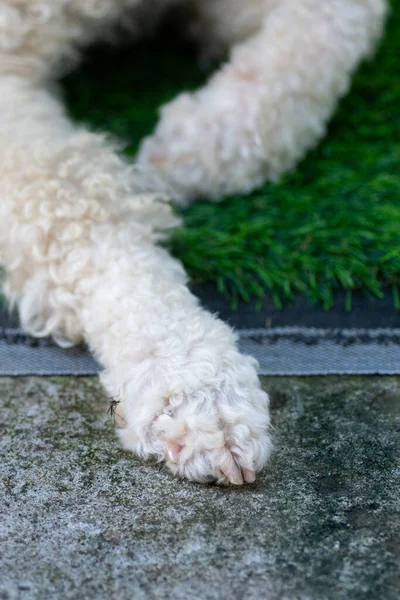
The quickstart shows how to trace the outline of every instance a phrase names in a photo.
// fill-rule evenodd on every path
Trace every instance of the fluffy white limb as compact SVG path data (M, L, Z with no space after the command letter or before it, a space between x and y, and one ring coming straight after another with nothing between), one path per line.
M162 109L160 121L154 135L144 141L139 156L141 163L154 165L173 191L177 200L186 201L199 197L220 198L228 194L249 192L268 179L273 180L294 167L308 149L316 144L325 132L327 122L340 98L347 92L351 76L361 59L369 55L381 33L386 12L386 2L382 0L249 0L243 3L236 0L205 0L197 3L201 19L197 35L202 42L232 44L231 58L203 89L193 94L183 94Z
M164 460L174 473L195 480L237 484L254 479L256 471L263 467L270 453L268 397L260 388L254 361L239 354L231 329L202 309L186 287L186 278L181 265L155 244L177 221L168 205L154 193L145 190L152 186L150 173L138 173L119 158L111 144L101 137L75 128L66 117L57 99L43 87L18 76L3 76L0 82L0 261L6 266L8 277L5 289L10 299L19 306L22 323L26 330L37 336L51 335L64 346L85 339L105 369L102 378L108 392L120 400L118 411L123 418L122 440L125 445L139 455Z

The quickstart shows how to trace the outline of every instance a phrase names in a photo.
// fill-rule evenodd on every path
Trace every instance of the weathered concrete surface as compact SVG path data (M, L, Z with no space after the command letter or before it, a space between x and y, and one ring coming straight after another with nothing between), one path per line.
M177 481L158 467L143 463L121 449L106 414L107 403L95 379L49 378L0 379L2 444L1 475L1 599L140 599L144 598L199 599L348 599L395 600L399 597L399 446L400 378L361 378L270 379L264 384L272 392L276 450L270 469L263 473L255 485L240 489L221 489Z

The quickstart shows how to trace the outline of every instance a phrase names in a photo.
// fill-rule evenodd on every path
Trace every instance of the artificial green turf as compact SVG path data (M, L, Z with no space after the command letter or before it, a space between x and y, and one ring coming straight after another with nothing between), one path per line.
M354 79L351 93L342 101L326 137L315 151L311 152L294 173L281 180L279 184L268 184L248 197L239 196L227 199L218 204L200 202L183 211L184 227L176 233L171 243L172 252L181 259L195 282L213 282L232 299L262 298L266 292L270 292L278 305L298 293L305 294L315 301L321 301L329 308L335 288L341 287L348 290L348 306L351 302L351 291L359 288L379 296L387 285L392 288L395 305L400 306L398 287L400 283L400 107L400 1L396 0L383 44L373 62L363 65ZM133 155L141 138L152 130L157 120L157 107L184 89L194 89L205 81L207 74L198 67L193 51L182 43L160 36L157 40L117 49L99 48L89 53L83 66L63 81L71 114L77 119L89 123L96 129L109 130L127 141L127 152Z

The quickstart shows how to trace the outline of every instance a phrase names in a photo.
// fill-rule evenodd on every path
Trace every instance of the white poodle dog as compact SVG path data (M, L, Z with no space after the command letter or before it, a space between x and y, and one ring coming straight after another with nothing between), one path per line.
M18 305L23 327L34 336L52 335L59 344L68 345L85 340L105 369L101 379L110 395L119 399L118 412L123 411L122 443L138 455L163 460L174 473L192 480L239 484L252 481L266 463L271 450L268 397L260 388L254 359L238 353L235 335L228 326L201 308L186 286L186 277L181 265L156 244L179 222L164 199L166 189L174 199L185 201L248 191L292 168L308 149L319 140L338 99L348 90L351 74L362 59L370 54L382 32L386 11L386 0L0 0L0 260L7 272L5 291L11 302ZM110 36L128 24L132 31L144 30L172 5L189 5L187 28L209 54L226 54L229 59L203 90L183 95L162 109L160 122L153 136L143 142L136 166L128 165L108 138L89 132L68 120L53 81L90 41Z

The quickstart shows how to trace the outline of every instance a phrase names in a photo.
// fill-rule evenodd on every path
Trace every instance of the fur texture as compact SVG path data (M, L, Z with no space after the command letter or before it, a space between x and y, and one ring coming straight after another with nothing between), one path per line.
M214 199L222 194L249 191L267 178L275 178L292 167L321 136L338 99L347 91L351 74L360 60L371 52L382 31L386 8L383 0L121 0L0 0L0 259L7 272L5 290L11 302L18 305L23 326L35 336L51 335L63 346L85 340L104 367L103 382L110 396L118 397L122 443L141 456L163 459L174 473L194 480L236 484L254 480L255 472L265 466L271 450L267 396L260 388L253 359L238 354L235 336L229 327L202 309L186 287L186 277L180 264L156 245L178 222L164 196L185 202L205 194ZM51 80L78 60L80 48L94 40L116 34L124 22L137 34L175 4L190 4L188 30L210 54L230 53L230 59L205 87L195 94L184 94L162 110L160 122L154 135L143 142L136 166L127 165L109 139L78 128L68 120Z

